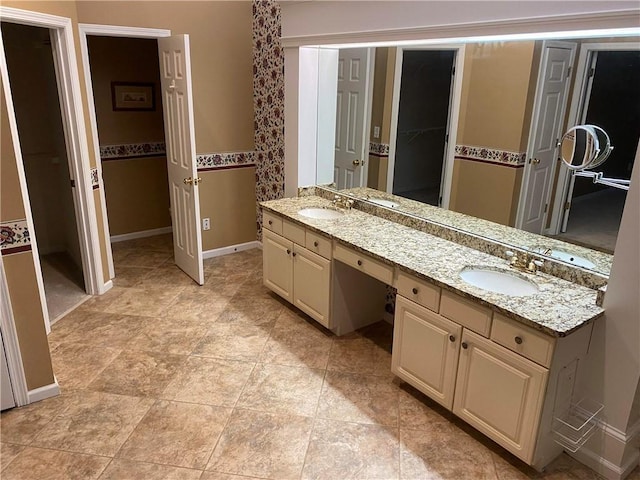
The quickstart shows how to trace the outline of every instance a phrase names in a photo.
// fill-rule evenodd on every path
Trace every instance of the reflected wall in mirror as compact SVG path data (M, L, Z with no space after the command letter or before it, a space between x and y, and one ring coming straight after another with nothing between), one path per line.
M623 191L593 184L592 180L575 176L561 163L558 142L564 132L573 125L587 123L600 126L609 133L614 149L610 157L601 167L605 175L629 179L640 135L640 46L637 36L562 40L524 40L413 47L378 47L370 50L371 89L363 93L369 115L363 123L365 130L365 160L354 168L353 183L336 183L340 189L366 187L381 191L380 195L367 195L391 201L398 197L411 199L498 223L545 235L612 254L626 195ZM334 125L337 140L356 122L343 120ZM396 209L406 203L398 200Z

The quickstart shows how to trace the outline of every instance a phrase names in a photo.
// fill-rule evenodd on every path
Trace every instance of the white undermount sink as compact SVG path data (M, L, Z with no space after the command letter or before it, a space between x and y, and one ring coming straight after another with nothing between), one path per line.
M343 212L336 210L325 208L305 208L298 211L298 214L309 218L327 220L335 219L339 218L343 216Z
M535 283L515 273L502 270L496 270L484 267L467 267L460 272L460 277L467 283L485 290L497 293L513 296L527 296L538 292L539 288Z
M534 248L534 252L543 254L551 256L551 257L580 267L592 269L595 268L595 264L583 257L578 256L571 253L560 250L552 249L550 250L546 248L542 247Z
M385 199L379 198L369 198L368 201L375 204L386 207L391 208L396 208L400 205L399 204L393 201Z

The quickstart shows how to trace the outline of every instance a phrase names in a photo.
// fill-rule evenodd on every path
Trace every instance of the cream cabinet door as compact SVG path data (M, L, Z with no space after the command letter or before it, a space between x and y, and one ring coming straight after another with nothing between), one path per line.
M263 230L263 282L266 287L290 302L293 302L293 263L292 259L293 247L293 243L282 237L267 230Z
M396 306L392 358L392 370L394 374L406 381L448 409L452 408L462 327L401 296L396 296Z
M331 328L329 316L330 308L330 271L331 262L323 257L297 245L294 245L293 259L294 295L294 305L299 308L327 328Z
M479 335L465 329L463 332L453 411L458 416L491 438L525 462L531 464L540 415L543 404L548 371L540 366Z

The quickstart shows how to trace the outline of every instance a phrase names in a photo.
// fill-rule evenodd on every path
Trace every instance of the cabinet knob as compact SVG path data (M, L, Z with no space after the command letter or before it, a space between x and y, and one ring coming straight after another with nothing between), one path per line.
M292 255L294 257L297 255L296 252L293 252Z
M462 346L463 349L467 349L468 348L468 344L466 342L462 342L461 346Z
M291 251L292 250L288 249L286 251L288 256L291 252Z
M413 294L416 295L418 294L418 288L415 288L415 286L412 290Z
M454 335L449 335L449 338L450 342L455 342L456 339Z
M358 260L357 262L358 266L362 266L363 263L362 260Z
M268 223L270 225L274 224L273 223L272 220L269 220Z
M318 241L314 241L314 247L318 247L319 245Z
M523 341L522 337L518 336L517 335L514 339L515 343L519 345L523 343Z

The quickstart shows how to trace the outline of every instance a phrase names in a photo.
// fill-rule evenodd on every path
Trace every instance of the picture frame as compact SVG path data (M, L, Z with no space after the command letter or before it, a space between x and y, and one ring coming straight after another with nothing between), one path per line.
M151 82L115 82L111 82L112 104L113 111L153 111L156 109L155 100L155 84Z

